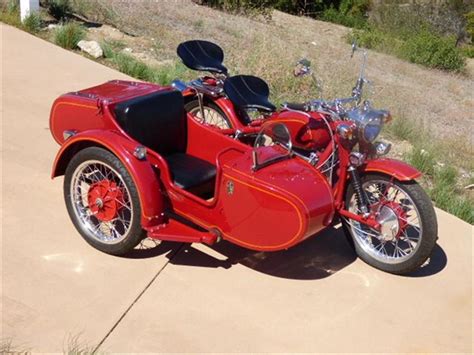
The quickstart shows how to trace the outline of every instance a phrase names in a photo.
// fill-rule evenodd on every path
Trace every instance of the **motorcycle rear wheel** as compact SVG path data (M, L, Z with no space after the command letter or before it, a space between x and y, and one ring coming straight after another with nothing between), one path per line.
M200 122L208 124L216 127L220 129L229 129L233 127L230 122L222 110L218 106L211 102L204 102L203 107L204 112L205 120L203 119L201 111L198 100L194 100L187 103L184 108L188 112L195 115Z
M383 271L394 274L409 274L424 264L431 255L437 239L437 221L434 209L431 201L425 192L416 181L403 182L393 179L389 176L380 174L369 174L362 177L362 186L367 195L370 204L378 207L380 213L385 212L388 225L388 233L379 232L353 220L342 218L343 229L349 242L361 259L368 264ZM355 198L354 188L351 182L347 189L345 203L345 208L354 213L360 214Z

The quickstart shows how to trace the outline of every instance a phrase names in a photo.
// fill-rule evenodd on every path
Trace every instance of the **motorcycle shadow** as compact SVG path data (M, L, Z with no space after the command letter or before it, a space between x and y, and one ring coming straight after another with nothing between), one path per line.
M341 228L330 227L322 232L287 250L275 252L259 252L243 248L226 241L222 241L212 246L196 245L196 246L174 242L146 240L147 244L143 243L125 257L138 259L154 257L165 254L171 264L197 267L222 268L228 269L235 265L239 264L261 273L280 278L299 280L313 280L322 279L332 275L354 262L357 257L354 251L348 244ZM426 277L434 275L443 270L447 264L447 257L443 249L437 244L428 263L405 277Z
M240 264L258 272L281 278L301 280L312 280L321 279L332 275L355 261L356 255L345 240L342 230L331 227L295 246L287 250L274 252L259 252L246 249L226 241L222 241L212 246L196 246L185 244L166 242L157 243L155 248L147 249L137 249L127 256L133 258L145 258L165 254L170 260L170 264L200 267L223 268L228 269L234 265ZM210 248L209 253L205 251Z

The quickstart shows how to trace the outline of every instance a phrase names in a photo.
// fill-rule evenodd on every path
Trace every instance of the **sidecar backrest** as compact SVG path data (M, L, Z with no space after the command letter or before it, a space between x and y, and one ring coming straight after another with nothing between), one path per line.
M186 150L186 135L187 127L186 114L184 108L184 99L180 92L176 91L160 91L151 94L134 98L117 104L115 108L115 114L117 122L127 134L145 146L163 155L175 153L184 153Z
M186 153L187 139L187 116L184 109L184 99L179 91L160 91L155 93L139 97L117 104L115 108L115 115L118 123L126 133L140 143L160 154L167 161L170 172L177 186L205 199L212 197L214 189L216 172L215 166L206 161Z
M225 74L227 73L227 68L222 64L224 57L223 50L217 45L209 41L195 40L180 43L177 49L177 53L185 65L190 69L220 73Z

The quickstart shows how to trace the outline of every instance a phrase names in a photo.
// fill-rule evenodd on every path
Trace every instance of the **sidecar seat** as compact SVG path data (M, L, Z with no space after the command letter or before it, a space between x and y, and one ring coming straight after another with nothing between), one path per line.
M187 117L184 107L184 99L179 91L160 91L148 95L142 96L117 104L114 111L117 121L125 132L140 143L158 153L167 161L170 171L176 185L199 196L207 197L213 193L216 173L215 166L201 159L186 153L187 139Z
M224 82L224 91L235 106L240 109L255 109L267 112L272 112L276 110L276 107L268 100L270 91L266 82L258 77L247 75L237 75L227 78Z

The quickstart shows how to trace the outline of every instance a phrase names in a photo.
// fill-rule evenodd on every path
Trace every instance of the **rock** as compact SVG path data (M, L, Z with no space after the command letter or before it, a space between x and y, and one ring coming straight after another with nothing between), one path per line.
M122 51L126 53L132 53L133 49L132 51L132 48L127 47L122 50Z
M82 40L78 42L78 47L83 51L95 58L98 58L103 56L103 51L98 42L94 41L88 41Z
M52 30L57 28L59 26L56 24L49 24L47 27L48 30Z

